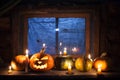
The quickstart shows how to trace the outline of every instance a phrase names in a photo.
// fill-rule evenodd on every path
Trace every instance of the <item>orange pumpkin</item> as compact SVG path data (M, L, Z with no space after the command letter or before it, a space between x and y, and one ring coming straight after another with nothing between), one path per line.
M25 68L26 61L28 61L28 60L25 55L19 55L15 56L13 60L11 62L11 66L13 70L24 70Z
M94 62L94 68L97 70L99 66L100 64L101 66L101 70L104 71L107 69L107 61L104 59L100 58L96 58L96 60Z
M108 64L111 64L109 62L109 58L105 56L108 55L106 53L102 53L100 57L95 58L94 63L93 65L96 70L97 70L100 65L101 67L101 71L107 71L108 69Z
M30 59L30 64L29 64L31 69L34 71L47 71L53 68L54 66L54 59L53 58L50 54L44 53L45 49L43 48L40 52L33 54Z

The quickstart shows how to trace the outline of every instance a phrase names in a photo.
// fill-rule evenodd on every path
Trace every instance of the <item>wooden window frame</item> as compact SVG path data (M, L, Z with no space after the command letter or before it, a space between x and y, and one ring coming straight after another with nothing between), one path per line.
M27 39L28 26L27 28L28 24L28 18L37 17L57 17L55 18L60 17L74 17L78 18L76 17L86 18L86 54L90 53L88 52L93 53L91 54L95 57L98 56L99 50L99 21L98 21L99 19L97 15L94 15L94 11L90 12L83 12L79 11L81 12L77 11L78 12L74 11L66 12L67 11L49 12L43 12L36 10L38 11L30 11L22 12L13 16L13 30L12 28L13 34L13 43L14 41L12 48L13 46L13 56L18 54L22 54L20 53L24 54L26 49L28 48L27 45L28 45L27 42L28 37ZM94 22L93 24L91 23ZM92 50L91 48L92 46Z

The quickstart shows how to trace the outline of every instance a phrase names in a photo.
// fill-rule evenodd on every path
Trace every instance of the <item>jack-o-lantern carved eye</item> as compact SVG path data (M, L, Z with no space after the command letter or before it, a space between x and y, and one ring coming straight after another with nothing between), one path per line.
M48 56L45 56L40 59L42 60L48 60Z

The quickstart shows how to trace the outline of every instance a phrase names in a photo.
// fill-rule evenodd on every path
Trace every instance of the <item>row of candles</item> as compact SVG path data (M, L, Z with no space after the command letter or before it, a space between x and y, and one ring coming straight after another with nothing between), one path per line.
M25 53L26 58L27 62L26 60L25 72L28 72L28 64L29 66L28 62L29 58L29 53L28 55L29 51L27 48L25 52L26 54ZM71 74L72 72L72 67L70 63L68 63L68 74ZM101 69L102 65L100 63L98 66L97 73L100 74L101 73ZM11 64L8 69L8 74L12 73L12 69ZM65 46L63 53L63 55L67 55L67 48ZM74 53L75 51L76 53L77 49L75 47L72 49ZM93 61L90 54L88 54L88 58L92 60ZM43 48L47 47L46 46L45 42L44 44L43 42ZM59 54L62 55L62 54L61 50ZM62 43L59 44L62 45Z

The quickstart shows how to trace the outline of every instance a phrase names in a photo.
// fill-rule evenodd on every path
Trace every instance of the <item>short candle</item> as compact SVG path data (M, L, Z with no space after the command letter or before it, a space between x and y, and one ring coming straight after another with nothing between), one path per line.
M68 65L68 74L71 74L72 72L72 67L70 63Z
M101 71L102 64L98 64L98 66L97 73L100 74L102 70Z
M8 74L12 73L12 67L10 65L8 69Z
M64 55L67 55L67 48L65 46L64 51Z

